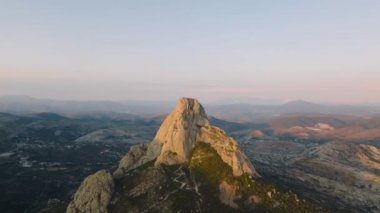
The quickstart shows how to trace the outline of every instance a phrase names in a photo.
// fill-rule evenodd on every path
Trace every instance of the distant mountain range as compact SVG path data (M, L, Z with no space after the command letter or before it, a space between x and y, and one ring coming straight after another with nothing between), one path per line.
M218 118L230 121L239 122L266 122L276 117L292 114L317 114L340 115L363 116L376 116L380 115L380 106L365 106L343 105L325 105L313 103L301 100L296 100L284 104L274 105L261 105L239 104L222 105L206 106L210 114Z
M72 101L49 99L40 99L27 96L2 96L0 99L0 112L6 112L20 114L30 113L51 112L67 115L83 114L105 112L123 113L132 114L150 114L155 115L169 112L174 102L146 101Z
M143 115L147 115L154 116L166 114L171 110L174 102L156 101L68 101L48 99L39 99L26 96L2 96L0 99L0 112L4 112L20 114L30 113L51 112L67 115L72 115L94 113L119 113ZM317 114L339 114L344 115L367 116L380 115L380 106L339 105L326 105L313 103L301 100L297 100L281 104L274 105L246 104L216 104L216 103L205 105L210 115L226 120L238 122L262 122L281 115L290 114L308 114L312 113Z

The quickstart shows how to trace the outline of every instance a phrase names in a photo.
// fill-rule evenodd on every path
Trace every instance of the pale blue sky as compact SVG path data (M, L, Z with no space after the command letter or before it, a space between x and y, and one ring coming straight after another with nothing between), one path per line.
M52 0L34 1L0 0L0 95L20 94L46 98L90 100L141 99L156 99L171 100L181 96L191 96L206 100L216 100L226 98L257 97L347 103L380 102L380 0L347 0L293 1L287 0L269 1L241 1L237 0L223 1L161 1L157 0L145 1L82 1L74 0L56 1Z

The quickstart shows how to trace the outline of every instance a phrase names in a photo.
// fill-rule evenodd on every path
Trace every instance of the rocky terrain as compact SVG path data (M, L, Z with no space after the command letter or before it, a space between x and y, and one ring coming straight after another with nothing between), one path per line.
M110 116L105 114L85 115L70 118L51 113L43 113L27 115L15 115L0 113L0 190L4 193L0 194L0 212L37 212L44 207L61 205L65 209L68 201L82 180L90 174L100 169L113 168L124 154L128 151L130 146L137 143L149 142L158 128L160 121L122 115Z
M335 211L350 212L380 212L379 199L379 181L380 177L379 163L380 133L379 129L380 119L375 116L341 115L326 115L315 113L313 114L295 114L279 116L269 121L267 125L253 126L231 131L230 134L239 140L242 148L263 177L286 189L290 189L320 205Z
M335 115L329 115L315 114L313 115L287 115L272 119L269 122L270 127L274 134L280 136L290 136L309 140L313 140L313 139L326 141L327 140L335 140L353 142L372 141L377 142L380 138L380 116L363 116Z
M100 171L86 178L82 183L68 207L66 213L88 212L95 209L99 212L236 212L248 211L269 212L313 212L318 210L314 205L299 198L291 192L284 192L262 179L249 160L240 148L237 142L226 134L223 130L211 125L203 108L195 99L183 98L178 101L174 110L166 117L153 140L149 145L134 145L130 151L121 161L112 178L109 172Z
M292 209L310 208L309 203L300 208L296 200L308 200L333 212L379 212L379 156L380 140L379 136L380 118L375 116L309 113L302 113L278 115L262 123L237 123L207 116L205 111L198 102L182 100L170 114L150 116L110 112L88 112L67 117L53 113L19 114L0 113L0 190L4 192L0 198L0 212L65 212L71 200L85 196L82 192L87 191L99 197L88 208L102 208L110 212L119 212L126 208L139 212L143 203L149 203L149 209L180 210L184 208L197 212L213 209L226 211L247 210L252 203L262 203L253 208L267 211L285 201L289 206L275 209L288 212ZM71 211L82 207L92 199L81 202L71 202ZM104 183L96 188L90 188L94 182ZM80 184L90 174L95 174L88 179ZM255 191L256 196L247 196ZM297 197L288 191L298 193ZM250 182L250 175L255 182Z
M337 211L350 212L380 212L380 150L372 145L368 145L342 142L329 142L322 145L314 145L299 143L288 141L278 141L262 140L243 144L243 146L251 160L254 162L260 172L263 176L276 182L284 187L289 188L321 205Z

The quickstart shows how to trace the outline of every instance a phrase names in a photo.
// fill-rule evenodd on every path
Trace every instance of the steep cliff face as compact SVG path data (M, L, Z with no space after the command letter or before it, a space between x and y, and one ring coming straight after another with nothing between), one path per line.
M162 145L162 149L160 154L157 159L156 164L179 164L188 162L190 154L198 138L199 133L204 126L209 126L207 116L203 108L196 99L183 98L178 101L174 110L166 118L159 129L156 136L153 141L153 143L158 143Z
M147 145L135 145L131 150L121 161L117 170L114 174L118 178L130 170L150 161L155 160L155 166L162 164L168 165L185 164L189 162L191 152L197 142L202 142L210 144L219 154L225 163L229 164L232 167L234 176L239 176L246 173L259 177L259 175L243 152L240 149L236 141L225 134L223 130L214 126L210 125L207 115L203 107L197 100L189 98L181 98L177 103L175 108L166 118L163 122L151 144Z
M144 144L139 144L131 147L129 152L122 158L117 169L113 174L115 178L117 178L121 177L128 171L136 168L140 166L149 161L149 157L147 157L147 155L148 145Z
M188 163L190 159L190 154L197 142L202 142L210 144L218 153L224 162L232 167L234 176L239 176L245 173L255 176L259 176L250 162L243 152L240 149L236 141L230 137L227 136L223 130L214 126L210 125L208 118L201 104L196 99L182 98L177 103L175 108L164 121L152 143L159 143L162 147L161 152L156 161L155 164L164 164L168 165Z
M223 130L211 125L204 109L197 100L189 98L181 98L177 103L175 108L163 122L152 142L148 145L144 144L133 146L128 154L121 159L119 166L113 174L113 177L103 171L87 178L78 190L68 208L66 212L89 212L98 207L103 212L157 212L184 212L203 212L238 211L257 209L280 209L292 203L295 207L301 206L312 211L312 208L303 202L298 202L292 194L275 194L275 188L255 178L260 177L246 156L241 150L237 142L226 134ZM280 200L268 199L268 190Z

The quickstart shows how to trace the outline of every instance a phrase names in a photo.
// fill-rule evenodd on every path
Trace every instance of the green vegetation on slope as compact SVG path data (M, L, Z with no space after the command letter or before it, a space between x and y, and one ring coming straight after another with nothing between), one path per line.
M223 161L216 151L208 144L202 142L198 142L192 151L189 167L191 171L197 174L202 174L210 184L219 184L224 181L231 183L233 182L233 172L231 167Z
M240 199L235 202L245 210L248 211L256 210L260 212L318 212L318 210L309 202L299 199L294 193L288 192L280 192L274 185L258 179L253 179L248 173L238 177L233 176L232 168L228 164L224 162L218 154L208 143L198 142L192 152L191 159L189 166L190 170L197 180L208 183L208 186L203 186L202 193L210 194L211 198L214 194L218 194L218 185L224 181L228 183L236 186L238 192L242 195ZM255 209L248 209L244 202L247 198L254 196Z

